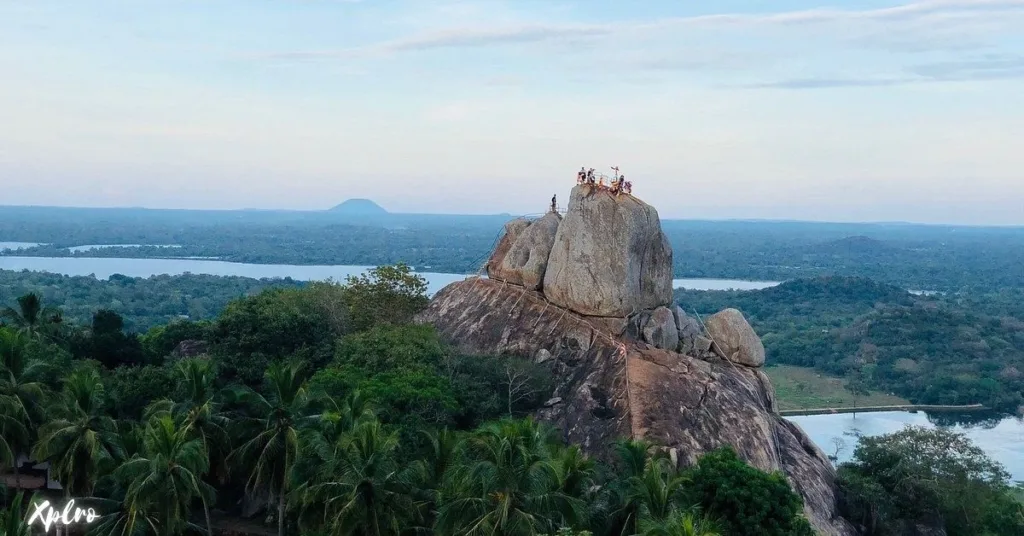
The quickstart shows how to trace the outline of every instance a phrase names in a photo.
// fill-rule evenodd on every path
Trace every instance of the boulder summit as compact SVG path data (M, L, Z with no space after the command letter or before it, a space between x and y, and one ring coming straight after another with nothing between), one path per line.
M657 211L651 206L630 195L618 195L586 185L573 187L566 214L554 237L543 287L545 297L555 304L587 316L626 317L644 310L670 304L672 297L672 250L661 228Z

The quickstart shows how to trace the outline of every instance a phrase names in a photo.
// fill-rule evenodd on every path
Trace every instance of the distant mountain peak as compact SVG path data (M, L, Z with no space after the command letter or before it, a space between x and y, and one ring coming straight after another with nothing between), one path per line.
M373 201L369 199L356 198L347 200L329 210L332 212L357 215L375 215L388 214L388 211Z

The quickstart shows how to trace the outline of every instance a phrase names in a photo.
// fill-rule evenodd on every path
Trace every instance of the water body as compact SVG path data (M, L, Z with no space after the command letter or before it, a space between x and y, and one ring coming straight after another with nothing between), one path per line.
M108 258L78 257L38 257L0 256L0 269L40 271L76 276L93 275L100 279L106 279L115 273L133 277L148 277L156 275L179 275L185 273L258 278L290 278L304 281L334 279L342 282L346 277L363 273L370 268L366 266L253 264L201 259ZM770 287L779 283L713 279L676 279L673 286L701 290L723 290L731 288L750 290ZM432 294L451 283L465 279L469 275L431 272L417 272L428 282L428 294Z
M833 454L835 450L833 438L841 438L846 444L846 448L839 452L839 462L850 460L857 441L851 434L858 433L865 436L876 436L898 431L907 425L950 428L966 435L991 458L1004 466L1014 480L1024 481L1024 419L1011 417L986 419L968 415L933 414L902 412L879 412L872 413L801 416L786 417L791 421L797 423L826 454Z
M781 282L756 281L698 278L700 279L673 279L673 288L684 288L690 290L758 290L778 286Z

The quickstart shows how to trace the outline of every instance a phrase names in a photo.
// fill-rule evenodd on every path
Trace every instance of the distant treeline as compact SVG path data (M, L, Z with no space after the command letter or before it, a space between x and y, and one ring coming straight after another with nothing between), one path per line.
M184 247L172 249L152 247L97 249L77 255L117 257L213 257L236 262L298 264L382 265L400 262L435 272L472 273L480 270L509 216L388 215L356 218L330 212L192 211L160 211L129 209L75 209L0 207L0 240L46 243L50 245L20 251L15 254L38 256L73 256L66 246L97 244L176 244ZM866 277L909 289L945 291L1024 288L1024 228L991 228L882 224L839 224L790 222L694 221L665 220L662 227L673 245L676 277L700 277L780 281L798 278L837 275Z
M1024 405L1024 290L1018 289L965 296L951 295L928 297L914 296L899 288L862 278L832 277L795 280L762 291L676 291L676 299L684 309L704 315L732 306L745 314L765 344L768 362L811 367L842 376L866 388L899 394L916 404L958 405L980 403L1009 413Z

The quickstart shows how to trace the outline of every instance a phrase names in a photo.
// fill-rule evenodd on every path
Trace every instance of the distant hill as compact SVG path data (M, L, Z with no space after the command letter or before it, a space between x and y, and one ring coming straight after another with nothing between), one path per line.
M350 199L328 210L334 213L353 215L384 215L389 212L371 200L367 199Z
M864 236L852 236L809 247L809 252L827 254L866 255L885 254L892 253L899 250L882 241Z
M998 316L991 316L979 306L961 304L962 298L914 296L899 288L865 278L833 276L790 280L778 286L756 291L675 291L675 300L687 311L694 310L703 317L730 306L739 309L749 320L765 346L768 363L814 367L820 372L864 380L870 389L897 394L916 404L983 404L998 411L1014 412L1024 401L1024 321L1006 314L1014 310L1000 304L1018 301L1017 294L1004 290L989 306Z

